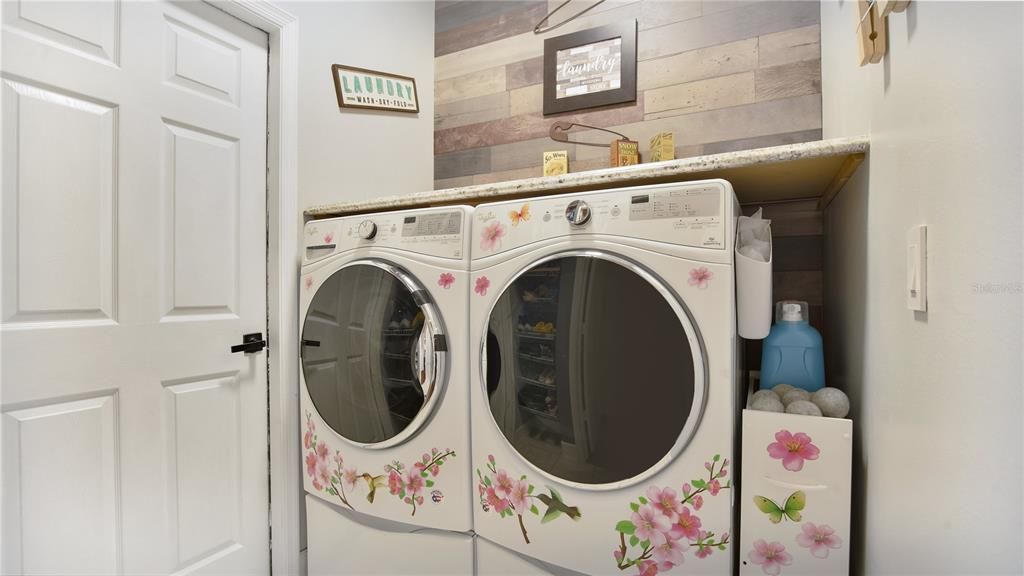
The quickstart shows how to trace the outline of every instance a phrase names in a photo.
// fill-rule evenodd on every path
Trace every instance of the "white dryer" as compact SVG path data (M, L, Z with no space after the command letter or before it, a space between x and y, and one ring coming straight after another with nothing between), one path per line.
M307 495L307 559L311 574L393 574L408 571L417 561L438 573L470 573L473 568L468 372L468 266L471 207L446 207L312 221L306 224L300 298L301 330L301 406L304 485ZM412 550L433 550L430 557L410 559Z
M716 180L595 192L480 205L474 211L470 308L472 432L476 502L473 525L477 534L501 546L478 557L478 573L502 573L488 562L517 561L504 552L512 551L564 569L587 574L730 574L733 567L733 453L739 381L733 266L733 238L738 207L730 183Z

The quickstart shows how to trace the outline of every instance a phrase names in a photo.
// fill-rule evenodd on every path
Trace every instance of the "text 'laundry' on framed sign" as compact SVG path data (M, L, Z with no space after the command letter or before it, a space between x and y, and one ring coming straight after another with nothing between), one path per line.
M543 111L545 115L636 101L636 53L637 21L633 19L544 40L544 100Z
M347 108L393 111L415 113L419 111L416 86L414 78L360 68L335 64L331 67L339 107Z

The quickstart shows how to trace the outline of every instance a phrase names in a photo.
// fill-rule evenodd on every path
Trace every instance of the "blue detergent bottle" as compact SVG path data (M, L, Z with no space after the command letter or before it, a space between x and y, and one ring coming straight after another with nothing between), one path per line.
M787 300L776 303L776 322L763 342L761 369L760 389L770 389L778 384L783 383L812 392L824 387L825 380L822 338L818 331L808 324L808 302Z

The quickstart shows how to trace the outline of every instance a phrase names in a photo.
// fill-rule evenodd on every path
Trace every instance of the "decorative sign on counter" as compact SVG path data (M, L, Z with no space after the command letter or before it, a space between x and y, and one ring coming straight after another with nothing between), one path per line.
M544 40L544 115L582 109L636 101L637 37L637 23L635 19L624 21Z
M639 143L636 141L625 139L613 140L610 147L611 152L610 157L610 163L611 167L616 167L640 164Z
M671 160L675 159L674 152L675 152L674 135L672 132L661 132L652 137L650 141L650 162L657 162Z
M548 176L568 174L568 151L552 151L543 153L543 175Z
M419 110L416 86L414 78L343 65L333 64L332 71L339 107L349 108L406 112L416 114Z

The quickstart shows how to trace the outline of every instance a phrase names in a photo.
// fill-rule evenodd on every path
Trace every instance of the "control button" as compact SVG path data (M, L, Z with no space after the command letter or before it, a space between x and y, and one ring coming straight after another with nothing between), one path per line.
M359 224L358 231L359 236L364 239L368 240L374 238L377 232L377 227L375 223L370 220L364 220Z
M621 211L619 207L617 206L616 206L611 209L611 216L616 217L620 215Z
M551 220L551 216L550 212L545 212L542 219L543 219L544 222L547 222Z
M585 224L590 220L591 214L591 210L588 204L584 201L578 200L574 200L568 204L565 210L565 216L571 225L578 226Z

